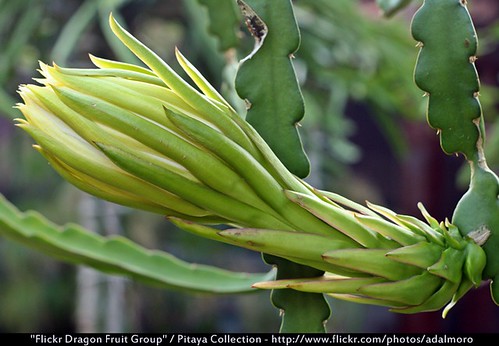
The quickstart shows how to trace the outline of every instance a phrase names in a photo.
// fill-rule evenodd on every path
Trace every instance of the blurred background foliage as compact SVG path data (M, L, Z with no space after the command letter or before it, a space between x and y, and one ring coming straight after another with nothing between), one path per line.
M244 104L234 92L233 81L238 62L252 50L253 44L235 7L222 0L0 0L0 192L21 209L36 209L57 223L76 222L103 234L122 234L145 246L170 252L185 260L216 265L233 270L256 272L268 270L258 254L197 238L176 229L161 217L120 207L91 198L65 183L31 147L31 139L13 126L12 119L21 115L13 106L19 99L16 94L17 86L36 77L37 61L54 62L61 66L89 67L88 54L137 63L136 59L113 38L108 29L107 20L110 11L136 35L174 67L174 46L178 47L243 115ZM421 1L415 0L407 8L388 19L381 16L375 0L295 0L295 14L301 30L301 47L295 55L294 63L306 103L306 114L300 129L306 151L312 163L312 173L308 180L313 186L337 192L357 201L370 200L400 212L418 215L416 204L420 200L438 220L451 216L453 208L466 187L467 175L461 158L449 157L440 150L437 137L425 122L424 109L426 101L413 83L412 72L417 52L409 30L410 18ZM271 306L267 292L233 296L194 295L162 290L58 262L4 239L0 239L0 332L94 332L276 332L280 323L278 311ZM407 316L390 313L384 309L331 300L333 314L328 329L335 332L497 332L499 311L490 300L486 286L469 293L443 321L439 312ZM499 124L497 117L499 58L499 5L496 0L468 1L481 41L478 67L483 85L481 94L488 128L488 160L493 169L499 169ZM210 6L227 6L210 20Z

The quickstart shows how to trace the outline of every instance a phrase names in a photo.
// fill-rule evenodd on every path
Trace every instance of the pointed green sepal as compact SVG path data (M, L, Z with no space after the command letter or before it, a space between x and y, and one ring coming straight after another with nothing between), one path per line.
M405 246L392 250L386 254L388 258L399 262L409 264L420 268L425 269L431 266L437 262L440 258L442 254L443 248L433 243L425 242L420 242L413 245Z
M443 283L442 279L427 272L423 272L422 274L413 276L407 279L393 282L373 284L359 288L359 293L378 299L384 299L401 303L410 306L423 304L438 288Z
M447 280L457 283L461 281L463 274L462 269L465 259L466 255L464 251L455 249L450 247L443 251L440 259L434 264L427 269L431 273L435 275L439 276Z
M338 266L382 277L391 280L402 280L421 273L421 269L410 265L405 264L389 259L386 255L389 250L383 249L350 249L346 250L338 250L325 253L323 256L324 261L334 264Z

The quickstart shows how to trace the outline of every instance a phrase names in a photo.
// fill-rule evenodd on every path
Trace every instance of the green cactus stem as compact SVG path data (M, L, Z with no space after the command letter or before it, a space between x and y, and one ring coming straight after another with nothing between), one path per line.
M240 97L246 100L248 107L246 119L260 134L288 169L294 174L302 178L306 177L309 173L310 166L306 155L303 150L297 127L299 122L304 117L304 103L292 63L291 58L298 48L300 43L300 35L290 0L246 0L246 2L238 0L251 33L255 37L256 45L254 51L240 63L236 79L236 89Z
M475 65L478 43L476 31L464 0L426 0L414 16L412 24L412 34L421 47L415 71L415 82L420 88L428 93L429 98L427 115L429 124L439 132L442 149L449 154L463 153L471 167L470 187L456 206L452 220L462 234L479 239L487 255L487 262L484 272L484 277L492 280L492 294L495 301L499 303L499 180L496 174L488 168L484 153L485 137L484 120L479 99L479 80Z
M412 32L414 39L419 42L420 50L414 74L416 84L423 90L427 92L429 97L427 115L430 126L436 129L440 136L442 149L448 154L462 153L469 159L475 157L477 149L476 144L483 133L481 112L481 108L478 98L479 82L474 63L478 45L476 33L468 11L462 0L426 0L422 6L415 14L412 23Z

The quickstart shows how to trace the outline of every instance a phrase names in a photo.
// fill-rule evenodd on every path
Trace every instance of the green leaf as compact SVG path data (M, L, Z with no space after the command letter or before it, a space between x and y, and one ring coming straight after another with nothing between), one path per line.
M240 16L237 10L236 4L234 0L196 0L207 9L209 19L208 32L215 36L218 40L219 44L219 48L221 51L225 51L238 45L239 39L237 29L240 22Z
M259 281L272 279L273 273L254 274L233 272L205 265L194 265L183 261L167 253L156 250L146 249L123 237L104 237L91 232L77 225L71 224L62 227L55 225L36 212L30 211L23 213L18 210L0 194L0 234L21 243L61 260L73 263L86 265L107 273L127 276L144 283L165 288L197 292L219 293L223 294L249 292L252 284Z
M242 61L236 77L236 89L240 97L246 100L249 107L246 119L257 130L288 169L296 175L303 178L308 175L310 168L309 162L304 152L297 128L298 123L304 116L304 101L300 90L291 59L292 55L298 49L300 42L300 37L291 2L287 0L248 0L247 5L242 1L238 1L242 7L246 22L256 41L256 48L249 56Z

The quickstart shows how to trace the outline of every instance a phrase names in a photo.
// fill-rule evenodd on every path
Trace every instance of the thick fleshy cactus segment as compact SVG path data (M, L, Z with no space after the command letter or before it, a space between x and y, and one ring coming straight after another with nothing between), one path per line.
M240 64L236 78L236 89L240 97L247 101L248 107L246 119L260 134L288 169L294 174L302 178L308 175L310 167L307 157L303 150L297 127L299 122L304 117L304 102L298 83L291 59L294 52L298 49L300 42L300 37L290 0L248 0L239 2L242 7L249 28L255 38L256 43L255 50L246 58Z
M474 65L477 49L477 36L464 0L425 0L422 6L415 15L412 22L412 35L419 42L420 50L414 74L416 84L423 90L428 93L429 99L427 114L429 124L440 133L441 145L444 151L449 154L456 153L463 153L469 160L473 160L477 155L477 145L483 137L481 105L478 100L479 84L478 76Z
M480 238L488 258L483 277L493 280L491 284L493 299L498 302L499 269L499 180L496 174L488 168L484 154L485 134L483 117L478 95L480 85L475 65L478 42L473 23L466 6L466 0L426 0L414 16L412 24L412 34L421 47L415 71L415 83L429 94L427 116L429 124L440 133L442 149L447 153L463 153L469 162L471 170L470 187L457 204L452 220L462 234Z
M452 222L457 225L462 233L482 239L484 252L487 254L487 263L484 270L484 278L488 279L492 279L491 286L493 300L499 305L499 240L499 180L496 174L487 168L472 164L472 170L471 183L468 190L459 201L454 212Z
M429 102L427 115L429 124L440 132L442 149L448 153L464 153L471 167L470 187L457 204L452 220L462 234L480 238L488 258L483 277L492 279L493 288L499 284L499 178L487 165L484 153L485 131L481 107L478 99L479 85L478 75L474 65L478 43L477 37L472 20L467 9L465 0L425 0L423 5L414 16L412 24L413 37L420 42L421 49L415 71L415 83L429 94ZM497 293L494 299L497 301Z
M127 276L143 283L163 288L202 293L215 293L222 294L247 292L251 290L250 286L255 280L270 279L276 274L271 272L264 274L254 274L233 272L210 266L188 263L166 253L144 248L126 238L118 236L110 237L105 237L73 224L61 226L54 224L35 211L21 212L0 195L0 235L18 242L57 258L72 263L83 264L110 274Z

